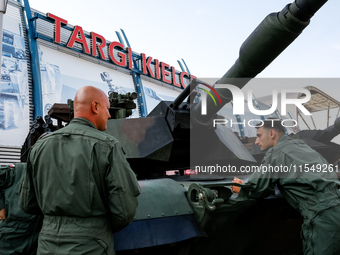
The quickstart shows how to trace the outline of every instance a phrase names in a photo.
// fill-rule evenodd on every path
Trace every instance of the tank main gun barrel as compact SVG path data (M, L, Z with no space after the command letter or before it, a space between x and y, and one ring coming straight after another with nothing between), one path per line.
M173 109L177 109L179 105L183 102L186 97L190 95L190 93L194 90L198 83L195 79L190 82L190 83L178 96L174 101L171 106Z
M253 78L262 71L295 40L310 23L310 19L328 0L296 0L292 3L287 5L280 12L269 14L257 27L244 42L240 48L239 57L235 63L216 84L231 84L241 88L247 84L251 78ZM216 107L211 97L207 99L207 115L200 115L201 103L197 104L192 112L200 122L207 122L226 104L232 100L232 95L230 91L226 89L216 88L217 92L220 96L223 104Z

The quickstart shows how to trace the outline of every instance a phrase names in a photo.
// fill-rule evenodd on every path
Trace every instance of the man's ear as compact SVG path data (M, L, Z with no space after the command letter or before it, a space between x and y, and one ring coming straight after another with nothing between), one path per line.
M274 129L271 129L269 132L269 136L271 139L275 138L276 132Z
M98 108L97 110L98 106L98 102L94 101L91 103L91 109L93 113L98 114Z

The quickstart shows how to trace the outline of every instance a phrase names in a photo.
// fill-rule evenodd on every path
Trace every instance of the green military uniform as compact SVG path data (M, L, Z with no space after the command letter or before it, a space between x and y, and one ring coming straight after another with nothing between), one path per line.
M4 202L0 207L0 209L5 208L6 219L0 222L0 254L7 255L21 254L24 255L35 255L37 250L37 242L42 223L42 217L24 213L19 207L18 203L19 199L19 188L24 174L26 170L26 163L17 163L16 165L6 166L0 166L0 191L2 191Z
M275 147L271 148L266 152L261 168L273 166L284 166L291 167L289 172L283 173L269 173L269 171L263 174L257 172L252 175L248 181L252 187L249 192L248 197L257 199L262 198L270 195L274 190L276 184L287 201L295 208L299 211L304 218L304 222L302 226L304 254L315 255L340 254L340 196L338 190L340 183L335 173L335 167L333 172L326 170L321 172L314 170L321 165L323 170L329 164L319 153L312 149L301 140L292 139L283 134L279 139ZM308 164L306 168L304 164Z
M91 122L83 118L74 118L69 125L38 140L31 150L28 161L28 171L22 187L20 205L24 211L34 214L44 213L44 219L38 245L38 254L91 254L95 255L106 254L114 254L113 240L112 233L120 230L129 224L133 220L138 202L136 197L140 194L140 189L134 173L126 160L120 143L113 137L97 130Z

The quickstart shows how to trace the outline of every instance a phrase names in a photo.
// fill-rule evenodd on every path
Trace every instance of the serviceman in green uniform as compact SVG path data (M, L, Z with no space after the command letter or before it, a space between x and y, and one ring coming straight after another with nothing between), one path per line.
M297 139L292 139L285 134L285 130L280 120L267 119L263 125L257 125L257 138L255 142L263 151L268 150L265 155L260 168L260 172L254 172L248 181L251 186L248 196L250 198L259 199L267 197L274 192L275 185L277 185L285 199L289 202L291 206L298 210L304 218L304 222L302 226L303 238L303 250L305 255L317 255L340 254L340 195L338 190L340 186L338 179L335 172L335 168L331 169L329 164L319 153L312 149L301 140ZM276 166L279 167L284 166L289 167L284 170L277 172L268 170ZM243 193L238 187L232 186L233 191ZM233 182L240 183L244 182L236 177ZM290 171L286 171L290 167Z
M0 220L1 218L0 227L0 255L35 255L37 251L38 236L42 225L42 216L27 214L20 209L18 204L19 200L19 189L23 178L22 178L26 171L26 163L17 163L13 165L0 166L0 192L2 193L2 197L0 200Z
M121 144L113 137L100 131L106 130L107 121L110 117L109 111L110 105L108 98L103 91L91 86L86 86L78 90L74 102L74 118L69 125L38 140L31 150L27 164L27 174L22 186L20 204L21 208L27 213L44 215L43 226L39 238L37 254L67 254L71 255L84 254L90 255L115 254L112 233L120 230L127 226L133 220L138 202L137 197L141 191L134 173L126 160Z

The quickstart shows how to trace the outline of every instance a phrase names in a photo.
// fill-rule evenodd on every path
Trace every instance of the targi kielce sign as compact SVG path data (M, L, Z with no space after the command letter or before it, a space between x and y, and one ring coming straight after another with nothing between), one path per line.
M76 42L82 45L82 49L83 53L96 57L98 56L101 60L107 61L104 51L105 46L107 46L107 55L110 62L118 66L133 70L133 65L132 50L129 46L124 49L124 45L115 41L111 42L107 45L106 39L102 36L94 32L90 33L91 46L89 46L86 40L85 35L81 26L75 26L67 43L66 47L73 49L75 42ZM174 67L151 57L146 57L145 53L141 53L141 67L142 74L147 75L153 78L164 82L179 88L185 88L184 77L186 76L191 80L196 77L185 72L184 71L179 74L179 84L176 80L176 72ZM68 21L50 13L46 13L46 17L54 20L54 35L53 39L54 43L59 44L61 43L61 25L67 25ZM118 50L118 60L114 55L114 49ZM154 68L150 67L153 60Z

